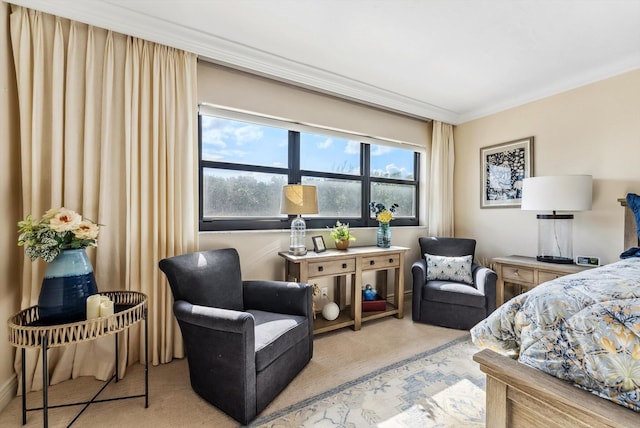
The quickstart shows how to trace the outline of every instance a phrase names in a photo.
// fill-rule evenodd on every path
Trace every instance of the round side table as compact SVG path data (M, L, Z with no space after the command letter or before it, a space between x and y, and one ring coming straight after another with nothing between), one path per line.
M9 341L13 346L21 348L22 366L21 376L22 382L22 424L26 425L26 416L28 411L43 410L43 426L48 428L48 409L78 405L85 405L68 426L72 425L90 404L103 401L122 399L145 397L145 408L148 408L148 346L147 297L144 293L129 291L108 291L98 293L108 297L114 302L114 315L64 324L48 324L39 320L38 306L33 306L23 310L8 319L9 335ZM59 347L92 340L115 334L115 373L89 401L61 404L53 406L48 406L48 395L49 373L47 358L47 349L54 347ZM145 390L144 394L126 396L100 400L98 396L112 380L119 381L118 374L118 339L119 333L127 329L144 319L145 367ZM26 380L25 360L26 356L26 348L41 348L43 361L43 407L27 409L25 388Z

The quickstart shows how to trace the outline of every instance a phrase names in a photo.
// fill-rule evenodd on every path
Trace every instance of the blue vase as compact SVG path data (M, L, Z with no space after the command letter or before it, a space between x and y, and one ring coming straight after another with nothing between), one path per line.
M391 232L389 223L385 223L379 222L377 234L377 247L388 248L391 246Z
M88 296L98 293L92 266L84 249L73 249L71 250L63 250L46 268L38 301L39 318L42 323L51 324L56 324L74 322L86 319L86 300Z

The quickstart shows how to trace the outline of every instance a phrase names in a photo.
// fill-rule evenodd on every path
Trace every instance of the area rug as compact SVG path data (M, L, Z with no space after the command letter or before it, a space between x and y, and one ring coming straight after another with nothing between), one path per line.
M263 428L332 427L375 427L386 428L411 427L485 427L485 377L471 356L479 350L467 336L383 368L355 380L256 420L250 426Z

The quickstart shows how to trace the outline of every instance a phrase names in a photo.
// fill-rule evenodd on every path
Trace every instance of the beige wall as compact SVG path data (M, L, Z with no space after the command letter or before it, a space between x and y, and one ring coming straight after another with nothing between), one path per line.
M335 98L226 68L201 62L198 68L198 102L205 102L275 117L393 140L406 142L422 148L429 153L432 129L430 123ZM209 249L233 247L238 250L242 263L244 279L284 279L284 262L276 253L289 249L289 230L270 231L206 232L200 234L200 249ZM417 247L417 236L426 235L426 227L412 227L392 228L392 244L413 248L405 257L411 261L419 257ZM358 238L354 245L375 245L376 228L355 229L354 235ZM311 236L323 235L328 247L332 247L326 230L307 230L307 248L312 247ZM410 265L405 270L406 284L410 284ZM423 167L423 183L426 171ZM422 198L423 204L426 199L426 193ZM421 213L427 212L423 205Z
M15 349L9 345L6 320L20 309L20 270L22 251L17 245L17 229L16 224L19 219L20 208L18 204L20 191L17 115L15 109L10 107L16 103L16 92L15 83L8 77L13 75L10 43L8 39L8 5L0 2L0 170L0 236L0 302L0 371L0 411L15 394L16 380L13 368Z
M631 72L457 126L455 130L456 155L455 174L455 222L456 236L470 236L478 239L478 257L491 257L515 254L534 256L537 250L537 225L534 212L522 211L516 208L480 209L480 148L486 146L530 136L535 136L533 175L576 174L591 174L594 180L593 211L574 213L574 255L599 255L604 263L614 262L624 249L623 240L624 211L616 199L624 198L627 192L640 193L640 69Z

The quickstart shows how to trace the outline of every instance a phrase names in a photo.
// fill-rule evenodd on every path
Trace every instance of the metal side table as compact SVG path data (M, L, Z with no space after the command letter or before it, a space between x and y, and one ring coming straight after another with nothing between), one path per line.
M145 358L145 365L144 394L133 395L103 399L97 399L101 392L114 380L118 383L118 343L119 333L144 319L144 331L145 357L148 356L147 296L142 293L130 291L107 291L99 294L109 297L114 303L114 314L110 316L64 324L46 324L39 320L38 306L33 306L23 310L12 317L8 320L9 334L9 341L13 346L21 348L22 367L21 376L23 389L22 394L22 425L26 424L27 411L43 410L43 427L48 428L48 410L52 408L65 407L80 405L85 405L67 426L71 426L87 408L92 403L144 397L145 401L145 408L148 408L148 358ZM47 359L47 352L49 348L69 345L92 340L115 334L115 373L89 401L60 404L49 406L48 401L49 371ZM26 348L42 348L43 384L43 406L36 408L27 408L24 387L26 383L26 372L25 368Z

